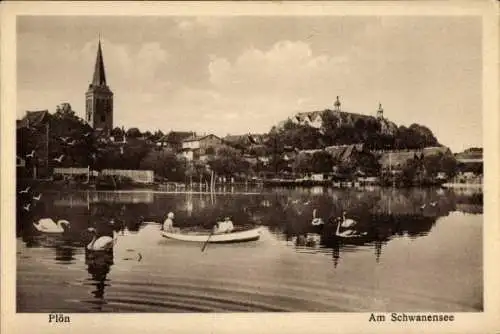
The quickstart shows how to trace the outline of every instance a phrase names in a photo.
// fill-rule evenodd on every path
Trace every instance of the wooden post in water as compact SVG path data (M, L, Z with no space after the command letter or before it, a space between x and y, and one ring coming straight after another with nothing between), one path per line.
M214 190L214 172L212 169L211 174L210 187L210 191L213 192Z

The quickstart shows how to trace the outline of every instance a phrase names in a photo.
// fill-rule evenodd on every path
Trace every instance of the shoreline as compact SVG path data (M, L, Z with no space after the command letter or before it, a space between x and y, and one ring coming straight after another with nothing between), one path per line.
M93 184L78 183L66 184L61 184L48 180L17 179L16 183L23 186L42 187L46 190L53 191L65 191L63 190L76 191L115 192L142 192L165 193L199 193L203 194L218 193L253 193L257 194L261 192L265 189L290 188L309 188L320 187L334 189L359 189L384 188L388 189L393 188L401 189L418 188L436 188L436 187L448 189L472 189L483 190L483 184L477 183L454 183L428 184L404 186L395 186L380 184L364 184L357 182L306 181L298 182L294 180L287 181L281 180L267 180L261 183L228 183L216 184L214 191L201 187L197 184L190 185L183 183L174 183L164 184L160 183L142 184L133 184L121 185L113 189L112 187L100 187ZM238 191L226 191L232 188ZM241 191L244 189L248 189L248 191Z

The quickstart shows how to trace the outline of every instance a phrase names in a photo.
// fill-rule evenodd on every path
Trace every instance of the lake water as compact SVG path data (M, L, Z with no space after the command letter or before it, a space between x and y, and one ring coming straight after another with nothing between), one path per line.
M483 228L482 193L439 189L335 189L313 188L298 190L279 189L245 193L231 192L215 194L191 193L129 192L43 192L40 201L33 201L29 212L21 207L32 198L24 194L18 196L17 239L17 312L283 312L437 311L474 312L483 310L483 289L482 234ZM230 215L235 225L261 225L264 231L258 241L236 244L209 244L203 253L200 244L164 239L159 232L160 224L170 210L176 213L175 224L180 227L202 226L209 227L219 218ZM86 254L85 247L90 239L87 227L103 225L111 217L118 217L117 242L111 254ZM311 226L314 209L317 216L327 220L347 212L347 216L357 221L356 230L367 235L354 243L334 237L335 226L328 225L322 229ZM71 230L63 236L42 236L33 228L32 221L44 217L71 221Z

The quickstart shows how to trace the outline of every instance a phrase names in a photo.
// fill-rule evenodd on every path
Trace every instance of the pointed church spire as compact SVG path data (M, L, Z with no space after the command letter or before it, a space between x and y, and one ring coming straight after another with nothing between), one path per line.
M92 83L93 86L106 86L106 81L104 65L102 54L100 35L99 34L99 39L98 48L95 66Z

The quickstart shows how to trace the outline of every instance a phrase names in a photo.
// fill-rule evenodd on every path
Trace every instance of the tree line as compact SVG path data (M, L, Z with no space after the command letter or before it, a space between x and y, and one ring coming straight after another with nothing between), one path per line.
M36 157L26 158L27 167L41 163L45 159L50 167L89 167L93 170L112 169L142 169L153 170L158 177L181 182L191 179L204 181L213 170L218 175L232 177L247 177L256 176L262 173L280 173L284 172L300 174L317 173L330 173L333 169L340 174L349 175L359 171L369 175L380 175L380 166L376 153L366 152L352 155L348 160L342 160L324 151L307 154L299 153L303 150L322 149L329 146L364 143L369 150L400 149L419 149L430 146L441 146L429 128L415 124L408 127L400 126L391 134L384 134L381 130L381 123L376 118L367 116L357 119L353 122L339 122L338 116L330 112L323 113L323 126L318 129L310 126L297 124L289 120L279 127L275 126L267 133L261 135L259 141L245 140L234 141L218 148L203 161L189 161L176 151L157 146L156 142L165 135L160 130L141 132L138 128L134 127L128 129L116 127L110 133L114 140L99 135L82 119L78 117L68 103L57 109L48 119L50 131L46 134L42 129L34 129L21 128L18 132L17 149L20 156L26 156L34 150L42 152ZM426 170L436 173L435 169L446 170L452 173L452 162L442 157L438 162L426 157ZM419 165L415 163L408 165L409 170L418 170ZM48 139L49 152L44 153L42 148Z

